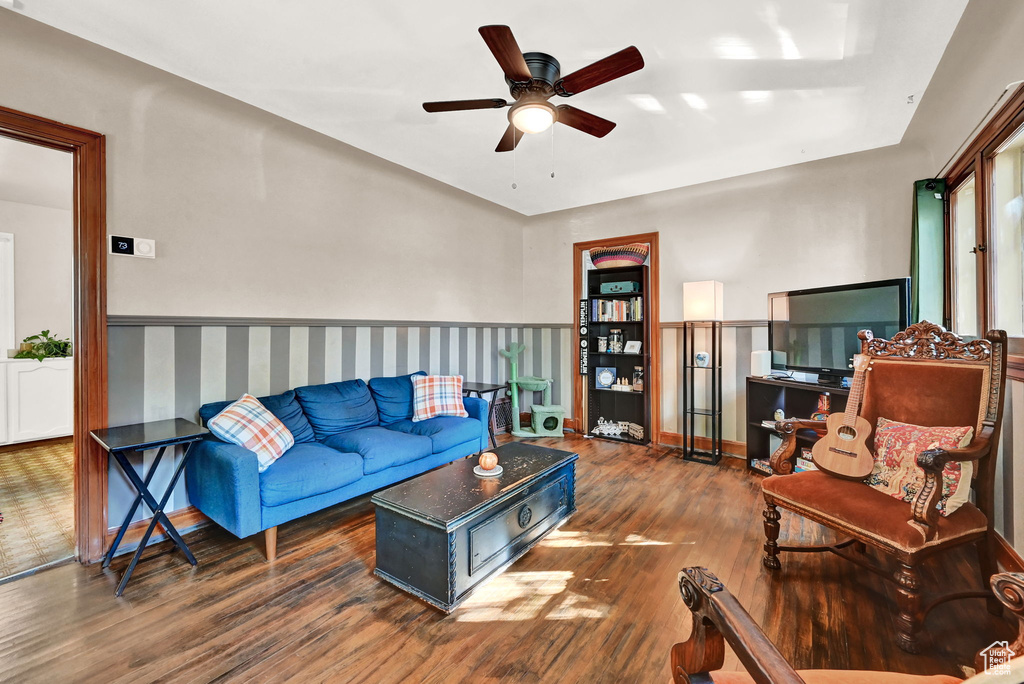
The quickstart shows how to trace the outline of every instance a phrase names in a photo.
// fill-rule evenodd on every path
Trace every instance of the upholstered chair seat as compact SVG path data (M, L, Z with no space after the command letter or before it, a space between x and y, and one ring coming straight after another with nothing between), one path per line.
M943 545L961 538L964 542L984 538L988 525L988 519L974 504L966 503L948 517L938 517L933 538L926 541L919 529L909 524L909 507L907 503L865 485L861 482L841 479L819 471L809 471L788 475L766 477L762 482L762 489L766 499L786 509L823 523L843 535L869 538L907 563L916 561L918 553L932 546Z

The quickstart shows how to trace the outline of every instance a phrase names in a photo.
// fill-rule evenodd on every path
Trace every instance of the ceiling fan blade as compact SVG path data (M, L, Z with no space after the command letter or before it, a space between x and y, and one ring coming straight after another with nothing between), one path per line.
M531 80L532 75L520 49L509 27L502 25L489 25L478 28L481 35L507 77L514 81L523 82Z
M501 108L507 106L509 103L502 99L496 98L492 99L465 100L451 101L427 102L422 105L424 110L430 113L494 108Z
M567 105L558 105L557 121L593 136L600 138L608 134L616 125L615 123L571 106Z
M516 147L523 136L523 132L516 128L510 123L494 151L498 152L505 152L513 150Z
M644 64L643 58L636 47L631 46L570 74L555 84L555 90L559 95L568 96L579 93L612 80L616 79L643 68Z

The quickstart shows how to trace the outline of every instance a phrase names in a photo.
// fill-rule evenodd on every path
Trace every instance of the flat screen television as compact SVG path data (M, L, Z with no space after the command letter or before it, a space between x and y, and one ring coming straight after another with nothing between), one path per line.
M890 338L908 326L910 285L909 277L886 280L769 294L769 346L773 369L811 373L817 373L821 384L837 384L843 376L853 376L852 357L860 351L859 330L870 329L876 337Z

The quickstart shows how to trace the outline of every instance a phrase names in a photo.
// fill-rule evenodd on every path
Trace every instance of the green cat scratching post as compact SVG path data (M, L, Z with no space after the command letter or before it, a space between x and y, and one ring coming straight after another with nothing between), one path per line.
M499 349L499 353L510 361L509 390L512 406L512 436L528 438L543 437L564 437L562 429L565 410L560 406L551 404L551 387L553 380L534 376L518 377L518 356L525 350L525 345L520 343L512 343L507 350ZM531 404L531 428L523 428L521 424L519 405L519 389L531 392L543 392L542 404Z

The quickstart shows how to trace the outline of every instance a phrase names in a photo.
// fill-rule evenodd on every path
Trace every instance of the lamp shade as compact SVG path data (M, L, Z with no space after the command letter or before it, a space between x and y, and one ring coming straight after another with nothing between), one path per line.
M683 321L720 321L724 319L723 284L717 281L699 281L683 283Z

